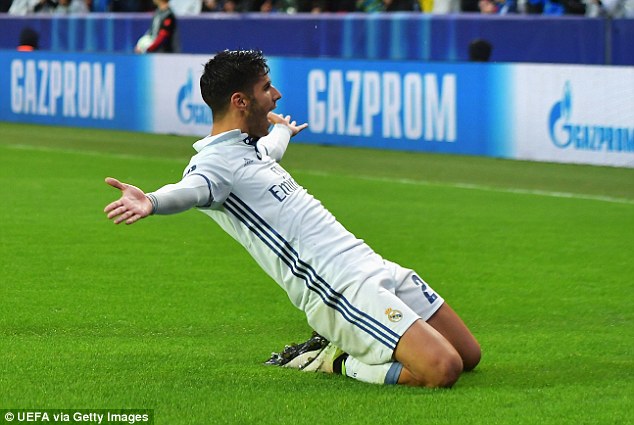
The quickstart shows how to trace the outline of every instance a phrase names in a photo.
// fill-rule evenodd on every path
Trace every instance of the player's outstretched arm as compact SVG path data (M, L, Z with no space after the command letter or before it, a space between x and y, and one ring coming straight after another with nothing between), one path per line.
M108 177L104 181L111 186L121 191L121 197L117 200L107 205L104 210L107 215L108 219L112 219L115 225L125 221L126 224L132 224L141 219L151 214L153 206L151 202L142 190L134 186L121 182L114 178Z

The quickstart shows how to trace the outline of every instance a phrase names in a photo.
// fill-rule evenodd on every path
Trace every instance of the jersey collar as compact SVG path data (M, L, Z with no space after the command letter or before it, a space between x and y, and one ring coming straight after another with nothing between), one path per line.
M245 133L242 133L239 129L236 129L215 135L209 135L193 144L194 149L199 152L203 149L208 146L215 145L224 142L238 140L242 141L249 136Z

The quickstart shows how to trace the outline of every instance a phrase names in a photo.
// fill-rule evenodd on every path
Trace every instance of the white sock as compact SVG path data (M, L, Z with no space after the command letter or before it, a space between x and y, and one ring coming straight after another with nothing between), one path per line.
M402 368L401 364L397 362L392 362L376 365L368 365L350 356L344 362L345 375L363 382L377 384L397 384Z

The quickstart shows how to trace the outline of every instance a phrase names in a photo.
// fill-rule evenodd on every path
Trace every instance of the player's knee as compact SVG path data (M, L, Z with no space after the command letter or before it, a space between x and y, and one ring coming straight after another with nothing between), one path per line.
M413 373L411 378L410 385L422 386L432 388L451 388L457 381L464 368L463 363L459 355L453 353L433 359L425 368L421 373Z
M462 360L460 356L454 355L449 356L446 356L436 362L435 373L430 378L430 380L427 386L439 388L450 388L457 382L464 368Z
M471 348L465 353L462 356L464 371L470 371L474 369L480 363L481 357L481 349L478 343L475 346Z

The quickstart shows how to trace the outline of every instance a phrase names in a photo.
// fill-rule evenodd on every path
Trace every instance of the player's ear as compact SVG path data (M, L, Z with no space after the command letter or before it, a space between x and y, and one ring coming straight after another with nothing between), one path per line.
M248 107L249 99L247 95L245 93L241 92L235 92L231 97L231 102L234 107L239 110L244 110Z

